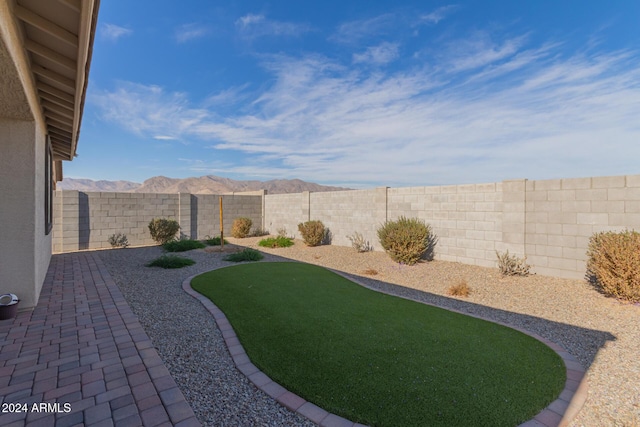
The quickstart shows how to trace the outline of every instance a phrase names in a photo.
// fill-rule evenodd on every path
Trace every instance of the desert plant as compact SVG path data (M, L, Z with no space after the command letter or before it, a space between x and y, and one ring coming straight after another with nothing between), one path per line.
M354 249L359 253L371 251L372 249L371 245L370 245L369 241L365 240L361 233L356 232L351 236L346 236L351 242Z
M434 243L434 237L430 226L420 219L401 216L395 221L388 221L379 228L377 232L381 245L387 253L394 261L410 265L417 263Z
M526 257L520 258L515 255L510 255L508 249L504 254L500 254L497 250L496 253L498 260L498 267L502 275L507 276L528 276L530 273L530 266L526 262Z
M466 281L467 280L462 279L457 283L449 287L448 291L448 295L466 297L470 295L471 291Z
M159 244L163 244L171 240L175 239L175 234L179 231L180 227L177 221L172 219L160 218L155 218L150 221L148 226L151 236L155 242Z
M252 237L259 237L269 235L269 232L261 227L259 226L258 226L251 232L249 236Z
M317 220L310 221L303 222L298 224L298 229L303 239L304 243L308 246L318 246L322 243L325 238L326 234L326 230L324 225L321 221Z
M231 232L232 236L236 238L244 238L249 235L252 224L252 219L244 217L240 217L235 219L234 219Z
M118 233L116 234L112 234L109 238L108 240L110 244L113 248L118 248L120 247L125 248L129 246L129 243L126 235L122 233Z
M206 236L205 237L205 243L210 246L220 246L221 244L221 238L219 237L211 237L208 235ZM227 244L228 244L228 242L225 238L224 243Z
M378 271L374 269L367 269L363 271L362 270L361 274L370 275L378 275Z
M164 249L168 252L182 252L197 249L203 248L207 245L197 240L187 239L183 239L181 240L172 240L167 242L162 245Z
M287 237L279 236L277 237L270 237L259 241L258 245L262 247L276 248L277 247L291 247L294 243L292 239Z
M631 302L640 302L640 232L626 230L621 232L602 232L593 234L590 238L587 254L587 275L591 282L596 285L607 295Z
M262 253L254 249L247 248L241 251L231 254L222 259L229 261L234 262L255 261L260 261L263 257Z
M277 237L288 237L286 228L285 227L281 227L277 229Z
M182 257L175 255L164 255L154 260L147 264L148 267L159 267L167 269L171 269L180 268L191 265L195 264L195 261L191 259Z

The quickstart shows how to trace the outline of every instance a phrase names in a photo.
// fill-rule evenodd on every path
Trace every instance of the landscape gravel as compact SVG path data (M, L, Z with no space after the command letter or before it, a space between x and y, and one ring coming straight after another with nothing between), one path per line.
M370 287L483 317L526 329L559 344L579 360L587 370L588 396L585 405L570 426L640 426L640 306L621 302L604 296L584 280L573 280L534 275L526 277L502 277L497 269L440 261L425 262L414 266L398 265L382 252L358 253L350 247L331 246L307 247L300 241L290 248L265 249L257 246L258 238L230 239L232 244L225 246L225 253L245 246L260 249L265 255L264 261L302 261L344 272ZM233 263L223 261L219 248L198 249L181 254L196 261L196 265L176 270L145 267L147 263L163 253L159 246L101 251L100 255L199 419L206 426L313 426L311 422L291 412L257 389L234 366L221 335L209 313L194 299L182 291L181 283L187 277ZM465 280L472 292L468 297L450 297L448 288Z

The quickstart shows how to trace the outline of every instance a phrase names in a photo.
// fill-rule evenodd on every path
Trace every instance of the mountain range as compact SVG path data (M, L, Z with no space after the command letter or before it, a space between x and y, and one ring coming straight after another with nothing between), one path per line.
M125 192L148 193L175 193L210 194L221 194L235 192L255 191L264 189L269 194L296 193L306 191L316 192L349 190L350 188L326 186L297 179L289 179L262 181L254 180L237 180L211 175L205 176L180 179L158 176L147 179L142 184L129 181L114 181L66 178L57 184L56 188L62 190L77 190L85 192Z

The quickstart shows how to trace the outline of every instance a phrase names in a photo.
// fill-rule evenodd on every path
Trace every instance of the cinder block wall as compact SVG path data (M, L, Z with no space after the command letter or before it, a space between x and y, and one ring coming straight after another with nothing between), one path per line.
M382 250L375 236L377 228L386 221L387 193L387 187L368 190L362 190L310 193L309 220L321 220L331 233L331 243L340 246L351 246L351 242L346 236L352 236L357 232L363 235L376 250ZM300 237L298 232L296 227L296 236Z
M288 236L300 237L296 227L300 222L304 222L310 220L310 192L304 192L302 193L281 194L273 195L265 195L264 204L264 215L265 229L275 235L279 229L285 229Z
M109 236L119 233L125 233L131 246L135 246L155 244L149 233L148 224L152 219L161 217L177 220L181 227L181 235L202 240L206 235L215 236L220 234L219 207L219 195L194 195L186 193L174 194L142 193L129 193L62 191L56 191L54 197L54 224L52 242L54 252L64 252L88 249L110 248ZM226 195L223 199L223 214L225 235L230 235L233 218L244 216L251 218L255 226L262 226L262 196Z
M535 273L560 277L583 278L586 271L586 253L590 235L600 231L640 230L640 175L530 181L523 179L483 184L398 188L384 187L368 190L267 195L223 195L225 236L230 235L233 219L242 216L251 218L255 227L259 225L274 234L281 228L286 229L287 234L299 238L297 224L309 220L321 220L332 232L332 245L351 246L348 237L358 231L376 250L380 250L376 229L387 220L393 220L401 216L421 218L431 225L438 238L435 254L437 259L492 267L496 266L496 251L507 251L520 257L526 256ZM153 217L175 218L179 221L183 235L199 239L219 235L219 195L108 193L84 193L76 191L56 191L54 203L53 251L58 252L109 247L108 237L115 233L125 233L132 245L154 244L146 227Z
M400 216L420 218L431 225L438 240L435 249L436 259L486 266L495 266L496 250L504 250L502 230L502 187L502 183L481 184L401 188L388 190L388 220L395 220Z
M298 237L297 224L307 220L321 220L330 230L333 236L332 245L351 246L346 236L358 231L379 251L376 229L387 220L394 220L401 216L421 218L431 225L439 240L434 253L437 259L491 267L496 267L496 251L507 251L520 257L526 256L535 273L560 277L583 278L586 271L586 254L589 238L594 232L633 229L640 230L640 175L530 181L525 179L509 180L496 183L427 187L387 188L333 192L266 195L264 199L266 228L274 234L278 228L285 227L290 235Z
M624 176L528 181L526 185L526 230L525 249L529 262L534 266L537 273L551 276L575 278L584 276L586 268L586 253L590 236L594 233L602 231L620 231L626 229L634 229L640 231L640 175Z

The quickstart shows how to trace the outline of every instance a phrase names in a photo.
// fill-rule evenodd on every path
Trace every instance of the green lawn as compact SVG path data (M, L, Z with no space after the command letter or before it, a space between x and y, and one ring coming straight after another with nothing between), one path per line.
M371 291L321 267L299 263L261 263L223 268L197 276L192 282L193 288L211 299L227 316L253 363L284 387L325 409L354 421L374 426L515 426L531 418L555 399L563 389L565 378L564 364L558 355L540 342L515 330L445 310Z

